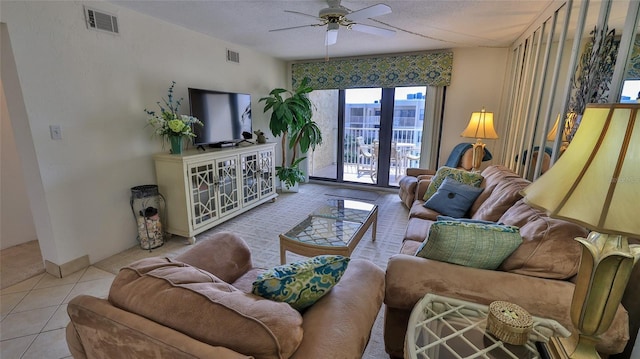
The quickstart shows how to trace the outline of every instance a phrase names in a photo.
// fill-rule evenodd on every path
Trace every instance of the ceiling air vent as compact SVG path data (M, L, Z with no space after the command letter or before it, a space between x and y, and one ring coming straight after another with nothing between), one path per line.
M226 57L228 62L240 63L239 62L239 53L231 50L227 49L227 55Z
M119 32L117 20L116 16L108 13L96 10L91 8L85 7L85 18L89 29L104 31L111 33L118 34Z

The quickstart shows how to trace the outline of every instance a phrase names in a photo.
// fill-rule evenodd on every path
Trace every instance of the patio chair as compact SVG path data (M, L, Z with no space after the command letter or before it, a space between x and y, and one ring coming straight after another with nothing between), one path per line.
M357 177L360 178L364 174L368 174L375 183L376 160L377 158L375 149L370 145L365 144L362 136L358 136L356 139L358 152L356 165L357 169Z

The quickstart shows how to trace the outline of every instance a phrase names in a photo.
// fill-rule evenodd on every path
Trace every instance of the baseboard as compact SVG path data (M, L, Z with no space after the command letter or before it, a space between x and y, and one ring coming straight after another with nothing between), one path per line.
M87 268L90 264L88 254L83 256L75 259L64 264L58 265L47 260L45 260L45 271L50 274L56 277L61 278L65 277L82 269Z

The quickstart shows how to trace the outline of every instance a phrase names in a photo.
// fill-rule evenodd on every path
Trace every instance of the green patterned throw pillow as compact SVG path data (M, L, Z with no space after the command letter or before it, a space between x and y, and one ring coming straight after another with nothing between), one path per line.
M476 187L480 187L483 180L482 174L475 172L471 172L464 170L444 166L439 168L430 183L424 195L423 200L427 201L431 196L435 194L438 189L446 177L468 185Z
M498 268L503 261L516 250L522 242L518 227L495 224L474 223L465 221L447 220L434 222L430 228L428 236L416 253L416 256L471 267L492 270Z
M344 273L351 258L337 255L322 255L305 260L276 267L259 275L253 283L252 293L265 298L290 304L296 310L301 311L312 305L336 285Z

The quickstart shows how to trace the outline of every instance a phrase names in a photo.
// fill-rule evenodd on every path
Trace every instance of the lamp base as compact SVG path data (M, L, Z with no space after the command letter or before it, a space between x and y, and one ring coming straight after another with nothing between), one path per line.
M601 359L601 357L595 349L595 345L598 339L592 338L587 338L583 337L578 340L579 334L573 332L572 336L566 338L560 337L551 337L548 342L543 344L544 349L550 359L572 359L576 358L585 359Z
M484 157L484 152L485 144L480 140L482 139L477 139L473 146L472 150L473 152L472 167L472 171L474 172L478 172L482 162L482 158Z
M595 349L599 336L607 330L612 322L630 277L633 267L640 257L640 246L629 245L626 236L599 233L594 231L586 238L575 238L582 246L582 254L570 311L570 316L577 333L571 336L571 341L564 341L566 351L571 359L599 359L600 357Z
M567 346L566 342L570 339L569 338L555 337L551 337L548 342L543 344L544 351L548 358L553 359L570 359L569 355L567 351Z

